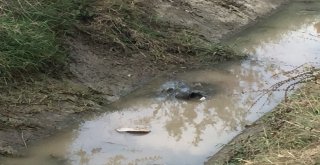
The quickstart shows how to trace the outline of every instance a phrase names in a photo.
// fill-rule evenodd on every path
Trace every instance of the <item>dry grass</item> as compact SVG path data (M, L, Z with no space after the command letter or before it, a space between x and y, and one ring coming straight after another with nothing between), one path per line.
M0 89L2 92L0 96L0 127L5 128L7 127L16 129L22 127L34 124L38 120L43 120L43 116L40 115L49 112L60 115L73 114L94 111L100 108L100 106L108 103L100 94L100 93L91 89L67 80L58 80L45 76L38 76L36 81L30 82L22 82L10 84L4 86L0 85ZM35 119L38 114L41 118ZM1 154L1 148L0 150L0 156Z
M130 56L134 54L140 54L146 57L150 57L155 61L160 60L173 63L180 63L184 62L184 57L191 56L195 56L207 61L209 60L215 62L236 57L237 54L231 48L207 41L203 36L200 36L191 29L172 24L158 19L152 5L145 2L137 2L133 0L58 0L51 1L41 0L24 0L12 1L0 0L0 78L6 79L40 72L47 73L53 70L59 70L65 64L67 53L64 48L63 41L63 36L67 34L71 35L75 34L74 27L87 34L89 38L101 45L105 45L110 48L110 51L123 55Z
M93 19L88 21L84 24L76 26L80 30L86 34L97 43L109 46L111 50L120 54L129 56L133 54L140 54L146 57L150 57L156 61L161 60L167 62L179 62L183 61L183 58L189 56L196 56L206 60L219 61L234 58L236 54L231 48L207 41L204 37L197 34L191 29L177 25L171 24L158 18L155 11L152 10L154 6L143 1L139 2L132 0L109 0L105 1L97 1L91 5L94 15Z
M279 106L274 112L266 116L262 122L264 130L256 136L250 136L240 144L235 144L234 147L235 155L229 164L298 164L304 164L308 165L315 164L320 164L320 85L313 82L308 84L290 97L288 101Z

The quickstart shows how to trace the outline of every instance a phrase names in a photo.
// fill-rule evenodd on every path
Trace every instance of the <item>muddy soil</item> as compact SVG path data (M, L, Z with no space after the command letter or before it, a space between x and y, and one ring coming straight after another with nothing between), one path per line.
M130 54L130 56L123 56L124 52L119 52L112 50L109 45L96 43L89 39L87 35L78 34L77 37L69 40L69 45L71 45L71 50L70 70L75 75L77 80L94 89L111 96L111 100L117 99L122 95L124 95L141 84L148 79L174 68L178 66L192 68L197 65L201 64L200 60L196 57L190 56L181 56L177 55L174 59L169 62L160 60L156 61L151 57L140 53ZM205 36L209 40L219 40L224 36L230 35L261 17L272 12L287 0L272 0L267 1L247 0L236 1L232 0L214 0L210 1L196 0L164 0L160 1L154 0L150 1L142 0L137 0L156 11L158 17L175 25L191 28L197 31L199 35Z
M159 13L159 14L163 19L195 29L201 34L210 40L218 40L224 37L232 32L236 31L258 19L259 17L264 16L272 11L287 1L283 0L261 0L263 1L255 0L195 0L163 0L161 1L155 1L156 9Z
M0 130L0 155L6 155L17 156L20 149L27 148L31 141L35 141L48 136L55 132L64 128L69 125L70 126L77 121L81 121L83 116L88 112L97 112L100 108L100 106L108 103L103 97L102 95L87 87L75 83L69 80L59 80L47 77L42 77L37 80L29 83L25 83L10 85L1 88L0 101L1 105L0 109L1 113L0 118L1 125Z
M66 42L70 47L71 52L69 63L70 76L58 79L54 78L36 78L33 82L4 86L1 88L0 101L1 105L0 110L0 155L5 156L18 156L19 151L28 147L31 143L51 135L57 131L71 126L78 121L87 113L93 113L99 111L101 106L117 100L122 96L128 93L154 77L161 74L180 67L186 68L201 64L196 57L175 57L175 62L168 63L163 61L155 61L150 57L139 53L128 56L124 56L119 52L115 52L109 45L95 42L86 34L80 33L72 36ZM201 35L212 41L216 41L238 30L261 17L269 13L287 0L243 0L239 1L231 0L173 0L151 1L138 0L140 2L145 3L157 11L157 15L162 19L172 23L194 29Z

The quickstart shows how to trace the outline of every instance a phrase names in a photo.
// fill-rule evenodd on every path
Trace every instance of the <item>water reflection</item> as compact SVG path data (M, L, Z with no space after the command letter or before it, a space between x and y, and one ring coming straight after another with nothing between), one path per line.
M283 96L283 92L274 92L269 99L263 98L257 102L253 108L252 105L260 95L259 91L267 88L286 77L283 73L306 62L315 62L320 51L320 43L313 37L318 33L317 24L319 17L300 9L306 7L308 10L314 6L302 6L293 5L274 19L269 20L239 37L235 43L239 48L252 55L250 60L239 62L232 62L217 66L213 69L204 69L178 74L175 79L189 83L194 83L198 82L210 84L212 86L218 86L219 90L208 100L204 102L190 102L152 98L156 94L150 94L150 91L156 91L168 80L162 79L153 82L132 96L127 98L115 105L120 110L84 124L71 149L77 151L81 142L89 151L92 146L103 146L104 157L110 160L114 157L121 155L120 164L128 164L137 159L156 155L159 159L150 161L154 164L198 164L204 161L208 155L215 153L221 144L226 143L243 129L243 126L255 120L278 104ZM134 126L136 125L144 125L152 127L152 132L145 136L135 136L115 133L113 129L119 127ZM95 137L95 144L83 144L86 139L100 131L101 139ZM91 164L99 164L99 156L93 158ZM106 140L119 145L103 144ZM288 19L295 15L295 19ZM277 78L272 76L278 74Z
M319 62L320 46L319 38L320 22L319 9L318 0L313 3L295 3L286 10L240 35L237 40L227 43L235 45L241 50L251 54L250 59L243 61L225 63L211 68L190 71L178 74L173 80L164 77L160 78L113 105L111 112L84 122L78 129L63 136L58 136L43 144L35 147L30 154L31 160L27 159L9 160L5 165L22 164L48 164L48 154L68 159L65 164L79 165L134 164L200 164L205 161L207 157L218 151L220 145L226 143L239 133L245 125L249 124L257 119L264 113L270 110L277 105L283 96L283 92L274 92L269 99L264 97L252 106L260 95L260 91L269 87L278 81L286 78L285 72L306 62ZM203 102L175 100L157 96L157 92L165 82L177 80L191 84L199 82L208 84L208 88L215 88L213 95ZM152 133L143 136L117 133L115 129L121 127L131 127L140 125L150 126ZM57 161L52 161L51 165L62 164Z
M260 23L253 28L249 28L236 39L235 42L228 42L237 47L243 49L243 47L247 53L258 55L260 60L263 57L269 58L267 59L276 58L273 56L281 56L287 54L281 60L281 61L285 60L296 59L289 55L292 53L296 54L298 52L302 53L306 50L311 50L315 46L313 42L309 43L308 41L319 42L319 39L314 37L318 33L315 27L319 19L320 1L313 1L308 1L308 3L298 2L292 4L288 6L286 10L281 11L273 17ZM274 52L269 50L274 46L280 47ZM308 47L304 49L301 45L302 44ZM306 40L309 44L304 44ZM307 52L304 54L311 53L313 52ZM265 55L262 53L268 53ZM259 55L263 55L262 57Z
M314 27L317 33L320 33L320 22L316 23L315 22Z
M121 164L128 164L135 160L143 158L153 163L164 164L197 164L205 159L208 154L215 152L219 144L225 143L242 130L245 125L249 123L254 119L258 118L259 113L267 111L262 109L254 108L256 110L248 111L258 94L244 91L252 91L267 87L269 83L265 83L274 72L264 69L262 64L251 61L246 62L230 62L212 69L197 70L179 74L176 78L184 82L193 83L200 82L214 86L219 86L220 90L211 97L206 102L192 101L187 101L167 99L159 99L156 97L149 97L150 91L157 91L166 81L166 79L161 79L153 82L145 88L138 91L139 95L130 96L113 105L119 110L86 122L82 125L70 147L70 156L72 164L80 164L83 162L89 164L102 164L107 160L113 160L113 158L121 156L122 160L116 159ZM126 134L120 134L114 131L115 128L124 127L141 126L150 126L152 130L150 134L142 136L138 136ZM98 147L102 148L98 154L88 156L88 154L79 155L78 153L89 153L92 149ZM149 157L156 157L160 159L150 161ZM258 102L257 107L261 106L262 102ZM269 107L276 104L274 101ZM278 94L274 97L280 97Z

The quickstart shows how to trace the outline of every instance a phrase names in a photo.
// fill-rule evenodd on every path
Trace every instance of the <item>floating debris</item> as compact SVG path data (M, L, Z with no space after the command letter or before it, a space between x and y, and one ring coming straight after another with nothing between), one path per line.
M200 97L200 101L205 101L206 99L206 97L202 97L201 99Z
M151 132L152 131L148 128L143 128L138 127L134 128L119 128L115 130L118 132L123 133L123 132L135 134L146 134Z
M191 101L204 101L208 99L207 97L208 95L212 95L216 92L214 86L208 84L197 82L196 82L189 84L186 83L181 81L169 81L162 85L161 89L160 90L160 94L162 94L162 96L171 98L173 97L180 100Z
M201 94L204 92L198 91L188 91L186 92L180 92L176 93L175 97L178 99L187 100L200 100L204 98L205 98L204 94Z

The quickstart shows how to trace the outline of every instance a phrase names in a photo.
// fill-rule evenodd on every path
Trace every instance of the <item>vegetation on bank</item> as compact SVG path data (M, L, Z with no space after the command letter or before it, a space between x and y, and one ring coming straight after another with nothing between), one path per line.
M208 41L205 37L197 34L194 30L167 22L162 20L155 15L156 11L153 10L154 6L145 2L138 2L130 0L110 0L106 1L97 1L92 7L96 10L94 18L89 23L78 26L82 31L90 36L94 41L111 46L115 51L119 51L127 55L139 53L145 56L151 56L156 60L163 60L169 62L173 62L177 55L185 55L198 56L203 58L207 57L217 61L233 58L236 53L232 49L222 45Z
M74 21L74 13L69 11L76 9L77 5L73 3L73 0L57 0L53 1L37 0L33 0L29 1L25 0L12 1L0 0L0 38L1 36L0 45L0 76L8 78L23 75L21 73L39 71L47 71L55 69L63 64L65 59L65 54L58 39L58 34L66 31Z
M263 127L260 133L250 136L238 143L232 144L233 148L233 156L228 164L306 164L320 164L320 88L320 84L319 84L313 82L308 84L290 97L288 101L280 105L276 110L264 117L260 123Z
M73 35L76 29L88 35L92 40L101 44L105 44L109 46L111 50L130 56L132 54L139 53L145 56L150 56L155 60L163 60L167 62L174 62L177 55L184 55L201 56L205 60L209 59L214 61L227 59L235 54L231 49L221 45L207 41L205 38L198 35L192 30L165 22L157 18L151 6L131 0L110 0L106 1L88 0L56 0L52 1L40 0L24 0L12 1L0 0L0 77L9 78L21 76L25 73L43 72L47 73L61 68L66 63L67 52L63 44L63 37L66 35Z

